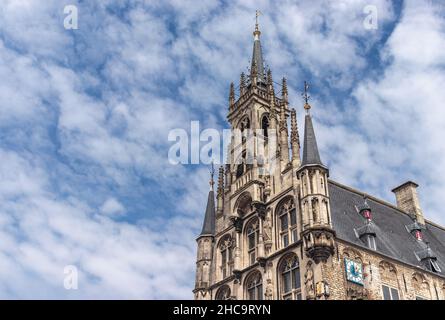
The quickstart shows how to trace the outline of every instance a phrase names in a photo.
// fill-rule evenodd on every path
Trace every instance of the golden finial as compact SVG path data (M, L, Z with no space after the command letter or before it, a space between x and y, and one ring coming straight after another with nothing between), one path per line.
M310 96L308 92L309 88L309 84L305 81L304 82L304 93L303 91L302 96L305 102L304 108L308 114L311 107L309 103L310 97Z
M261 14L262 16L262 13L258 10L256 10L255 21L256 19L255 30L253 34L255 37L255 39L260 36L261 32L260 33L258 19Z

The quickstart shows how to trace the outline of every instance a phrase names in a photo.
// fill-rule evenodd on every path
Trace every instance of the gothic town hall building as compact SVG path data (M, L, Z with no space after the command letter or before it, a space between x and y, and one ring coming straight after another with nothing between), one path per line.
M266 137L268 129L277 131L277 148L273 153L277 164L274 170L265 175L260 162L247 163L245 151L241 153L243 159L220 168L215 195L212 180L201 234L197 238L196 284L193 292L196 300L225 299L384 299L388 300L445 299L445 229L425 219L416 192L417 184L409 181L393 189L397 205L391 204L355 189L329 179L329 170L320 157L308 99L304 106L306 110L303 144L300 145L295 109L289 110L286 78L279 87L281 93L276 95L270 70L265 70L260 40L260 32L257 24L254 33L253 57L249 76L241 74L238 99L232 82L230 89L228 119L232 129L261 129ZM246 139L237 145L232 143L228 154L233 155L237 148L243 148ZM290 135L287 120L290 115Z

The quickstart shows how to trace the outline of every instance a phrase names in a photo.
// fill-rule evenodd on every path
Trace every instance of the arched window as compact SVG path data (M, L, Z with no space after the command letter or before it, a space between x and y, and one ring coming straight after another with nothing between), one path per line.
M248 276L247 280L246 281L246 298L249 300L263 300L263 290L262 277L260 272L259 271L255 271L255 272Z
M220 287L217 292L215 298L215 300L231 300L231 292L230 288L226 285L223 285L225 286Z
M250 129L250 119L247 117L246 117L240 121L240 123L239 127L242 133L244 133L245 129Z
M284 300L301 300L301 284L300 271L298 258L295 254L291 254L293 255L286 256L283 260L279 265L279 274L281 279L280 283L281 297Z
M241 155L241 157L240 161L237 162L238 164L236 168L236 178L238 178L242 176L243 174L253 168L253 160L252 156L245 151L243 151Z
M261 120L261 129L262 127L264 137L268 137L269 120L269 118L267 114L264 114Z
M259 224L258 219L254 219L248 224L246 229L247 231L247 244L249 260L249 264L251 265L255 263L256 261L258 248L259 232Z
M280 229L280 244L282 248L286 247L291 243L296 242L298 238L297 221L297 215L296 208L294 202L291 198L289 198L279 205L277 213L279 222L278 224Z
M219 246L221 260L220 258L220 267L222 278L223 279L224 279L232 274L233 266L233 243L232 239L230 235L225 235L221 240Z

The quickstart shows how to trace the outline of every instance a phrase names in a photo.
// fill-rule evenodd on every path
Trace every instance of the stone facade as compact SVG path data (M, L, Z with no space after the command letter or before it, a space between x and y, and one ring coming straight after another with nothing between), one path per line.
M216 197L216 209L213 203L213 180L202 233L198 238L196 284L193 297L198 300L221 299L382 299L386 291L386 297L405 299L445 299L445 276L434 267L437 259L427 244L426 254L421 256L418 264L411 264L395 257L388 256L373 247L376 236L385 239L381 229L373 225L370 208L365 201L355 214L365 221L365 229L352 228L347 232L357 234L357 242L346 241L332 220L345 219L338 209L334 218L331 203L329 171L320 159L306 91L305 106L306 114L302 157L300 154L300 143L295 110L289 110L286 79L282 80L280 97L275 97L275 87L270 70L264 71L261 50L258 25L254 33L254 49L250 76L241 75L238 100L232 83L230 89L228 119L232 129L239 129L244 133L241 140L232 139L229 151L229 163L219 169ZM423 227L406 228L407 237L414 233L417 238L410 239L414 246L423 245L419 236L425 223L413 182L394 189L400 208L394 208L402 218L412 217ZM353 268L360 280L355 282L347 279L345 258L354 262ZM262 135L261 140L268 148L261 148L255 139ZM274 162L274 166L266 168L265 159ZM379 204L389 208L391 205L375 199ZM366 238L369 247L359 243ZM422 267L430 263L434 266L429 269ZM288 119L289 115L291 127L289 136ZM253 148L246 148L250 142ZM276 132L276 139L271 135Z

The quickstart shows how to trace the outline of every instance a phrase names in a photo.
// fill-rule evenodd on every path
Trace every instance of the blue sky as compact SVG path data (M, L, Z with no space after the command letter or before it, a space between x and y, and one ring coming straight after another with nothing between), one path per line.
M443 102L445 98L445 37L444 6L430 1L205 1L169 1L105 0L101 1L21 0L0 0L0 244L0 298L168 298L191 298L194 281L195 239L201 226L208 189L208 169L202 165L171 165L167 160L169 130L177 128L189 129L191 120L199 120L202 128L227 128L226 117L229 83L237 80L250 62L255 9L261 10L260 26L264 56L277 82L284 75L288 80L291 106L296 107L300 125L303 113L300 93L304 79L312 84L312 114L323 161L330 166L331 178L393 202L392 188L411 178L418 183L422 207L427 218L443 224L442 201L445 197L445 114ZM79 11L79 30L64 29L64 6L75 4ZM78 290L63 289L65 265L75 265L79 272ZM365 5L375 5L378 11L378 30L369 30L363 27Z

